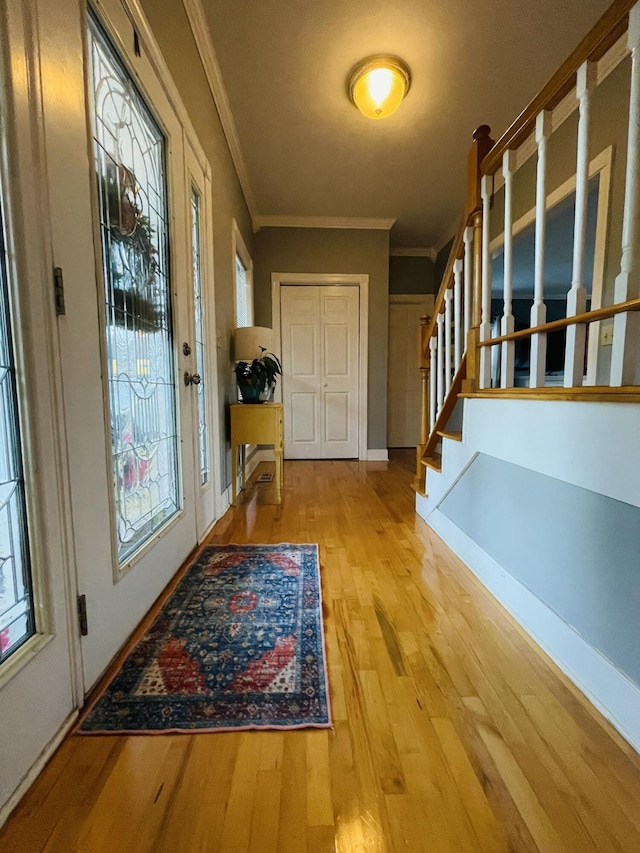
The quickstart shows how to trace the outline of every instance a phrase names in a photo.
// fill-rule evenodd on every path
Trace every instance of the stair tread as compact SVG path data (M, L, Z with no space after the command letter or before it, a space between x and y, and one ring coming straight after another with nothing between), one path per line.
M457 431L453 430L449 431L445 430L439 430L438 433L441 437L460 442L462 441L462 431Z
M430 457L426 457L421 460L421 463L425 466L437 471L441 471L442 465L442 458L440 453L434 452Z

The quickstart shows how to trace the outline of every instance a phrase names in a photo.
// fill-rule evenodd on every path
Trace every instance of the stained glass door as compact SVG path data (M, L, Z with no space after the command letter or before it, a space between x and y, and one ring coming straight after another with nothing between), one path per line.
M84 563L79 588L87 597L89 631L82 641L85 684L90 687L104 667L113 626L124 632L141 618L139 603L126 593L133 586L143 589L150 602L183 562L197 542L195 500L196 478L192 436L197 429L192 408L193 388L182 381L189 365L182 351L189 334L188 302L191 256L187 249L190 230L185 212L190 196L185 174L183 128L156 74L134 75L144 64L120 50L110 28L112 21L105 22L88 13L89 98L94 161L95 215L99 228L102 274L99 280L100 326L110 513L103 523L111 525L111 577L103 562ZM119 31L129 26L127 18L115 17ZM116 3L112 12L122 15Z
M95 165L99 196L106 328L105 333L115 515L115 529L118 563L123 563L179 511L178 423L173 340L167 196L166 138L98 23L92 19L90 31Z

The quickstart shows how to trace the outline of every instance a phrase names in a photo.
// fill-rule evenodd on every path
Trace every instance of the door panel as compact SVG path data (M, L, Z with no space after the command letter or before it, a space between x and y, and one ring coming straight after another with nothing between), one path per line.
M22 598L23 559L30 563L32 602L29 628L35 632L0 665L0 819L5 804L65 724L69 724L82 696L76 680L76 657L79 651L71 607L73 588L67 482L63 463L65 442L63 413L59 404L62 382L50 285L53 264L46 212L46 155L42 134L43 126L39 57L28 52L37 10L20 0L8 0L0 5L0 59L3 81L0 105L0 282L5 295L10 293L10 307L3 301L5 330L10 329L14 344L3 348L1 442L6 452L9 444L21 449L22 465L18 466L18 455L3 455L0 582L0 609L9 619L0 619L0 646L7 656L18 634L11 615L5 609L13 597ZM10 510L17 485L24 487L25 503L19 513ZM22 560L18 560L16 542L10 555L7 533L16 534L21 526ZM10 409L17 410L21 431L12 429L8 419ZM12 93L12 109L8 111L4 93ZM11 373L17 394L7 393ZM16 475L14 484L7 483L9 473Z
M333 325L328 325L324 327L324 369L325 377L343 377L348 375L350 362L349 353L350 344L349 335L349 327L346 325L339 326Z
M352 286L296 285L281 287L281 323L283 347L283 397L285 408L285 458L350 458L358 456L359 324L359 289Z
M65 115L64 122L55 106L59 101L56 79L44 77L46 134L55 262L64 268L67 314L59 329L64 379L64 403L71 459L69 469L79 592L86 595L89 633L81 642L85 690L89 690L196 544L194 484L195 477L191 388L180 381L184 371L193 366L182 354L181 344L189 336L189 223L186 214L189 201L184 178L183 129L152 64L152 50L144 50L139 58L133 54L133 24L118 0L103 0L99 6L109 17L105 23L117 44L130 51L123 60L136 70L136 82L167 140L165 162L168 178L169 259L172 284L173 361L176 366L175 394L179 422L178 459L179 481L177 513L126 564L118 565L114 528L114 485L111 465L112 437L108 400L102 378L106 372L104 345L106 321L99 234L91 232L90 222L96 222L99 205L95 168L87 168L88 139L86 117L80 109ZM52 67L64 60L67 84L81 92L85 85L82 21L74 4L64 4L65 14L44 1L41 5L46 22L46 61ZM73 210L76 227L70 228L68 210ZM136 159L135 169L145 168ZM46 103L54 105L47 115Z
M294 445L309 444L315 445L319 443L320 439L317 428L318 419L317 414L317 397L316 393L300 392L294 392L290 395L291 423L291 441Z
M290 332L291 338L290 350L291 358L291 375L297 377L311 377L315 375L318 361L317 350L317 325L297 324L291 326Z
M328 392L324 394L325 428L325 443L332 446L338 443L348 442L349 438L349 415L350 395L342 392Z
M419 439L421 395L421 380L418 362L418 348L420 316L431 311L433 304L433 296L429 295L416 302L391 302L389 314L388 396L388 447L415 447Z
M191 228L187 251L191 258L190 273L190 293L191 319L188 344L191 353L185 356L185 368L188 373L195 374L200 378L199 383L188 386L192 404L192 417L194 439L196 522L198 543L203 541L219 514L216 498L221 492L220 458L218 430L211 427L217 422L214 413L218 412L217 373L217 350L212 337L216 327L213 270L212 240L207 237L211 232L211 211L212 207L211 184L208 165L185 138L185 184L190 190L187 215Z

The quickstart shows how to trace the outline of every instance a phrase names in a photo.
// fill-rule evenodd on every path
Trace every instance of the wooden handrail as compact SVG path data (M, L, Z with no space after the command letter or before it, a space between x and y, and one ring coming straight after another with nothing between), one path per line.
M614 403L640 403L640 386L582 386L570 388L555 386L543 386L536 388L525 387L499 388L487 388L468 393L462 393L460 397L471 398L551 401L593 402Z
M426 457L432 455L440 438L438 434L446 425L452 413L458 398L461 393L466 375L467 365L467 359L466 354L464 354L461 363L452 381L451 387L447 396L444 401L433 428L424 447L422 456Z
M478 347L493 346L504 342L513 341L529 337L535 334L553 332L574 325L590 323L611 318L621 313L640 311L640 298L637 298L568 317L563 318L543 324L479 342Z
M638 0L614 0L614 2L547 83L500 138L482 162L481 167L483 174L494 174L500 167L505 150L516 149L534 131L537 115L543 110L553 109L574 86L577 69L586 61L598 61L627 30L629 12Z

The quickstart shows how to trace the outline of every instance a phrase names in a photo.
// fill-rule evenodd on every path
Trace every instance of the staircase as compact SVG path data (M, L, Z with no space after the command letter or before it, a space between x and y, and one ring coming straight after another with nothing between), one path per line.
M420 333L422 391L420 440L416 460L416 509L637 750L640 746L640 665L636 665L640 636L635 602L640 601L640 165L640 3L616 0L549 82L495 144L485 124L475 131L468 161L467 200L431 317L422 317Z

